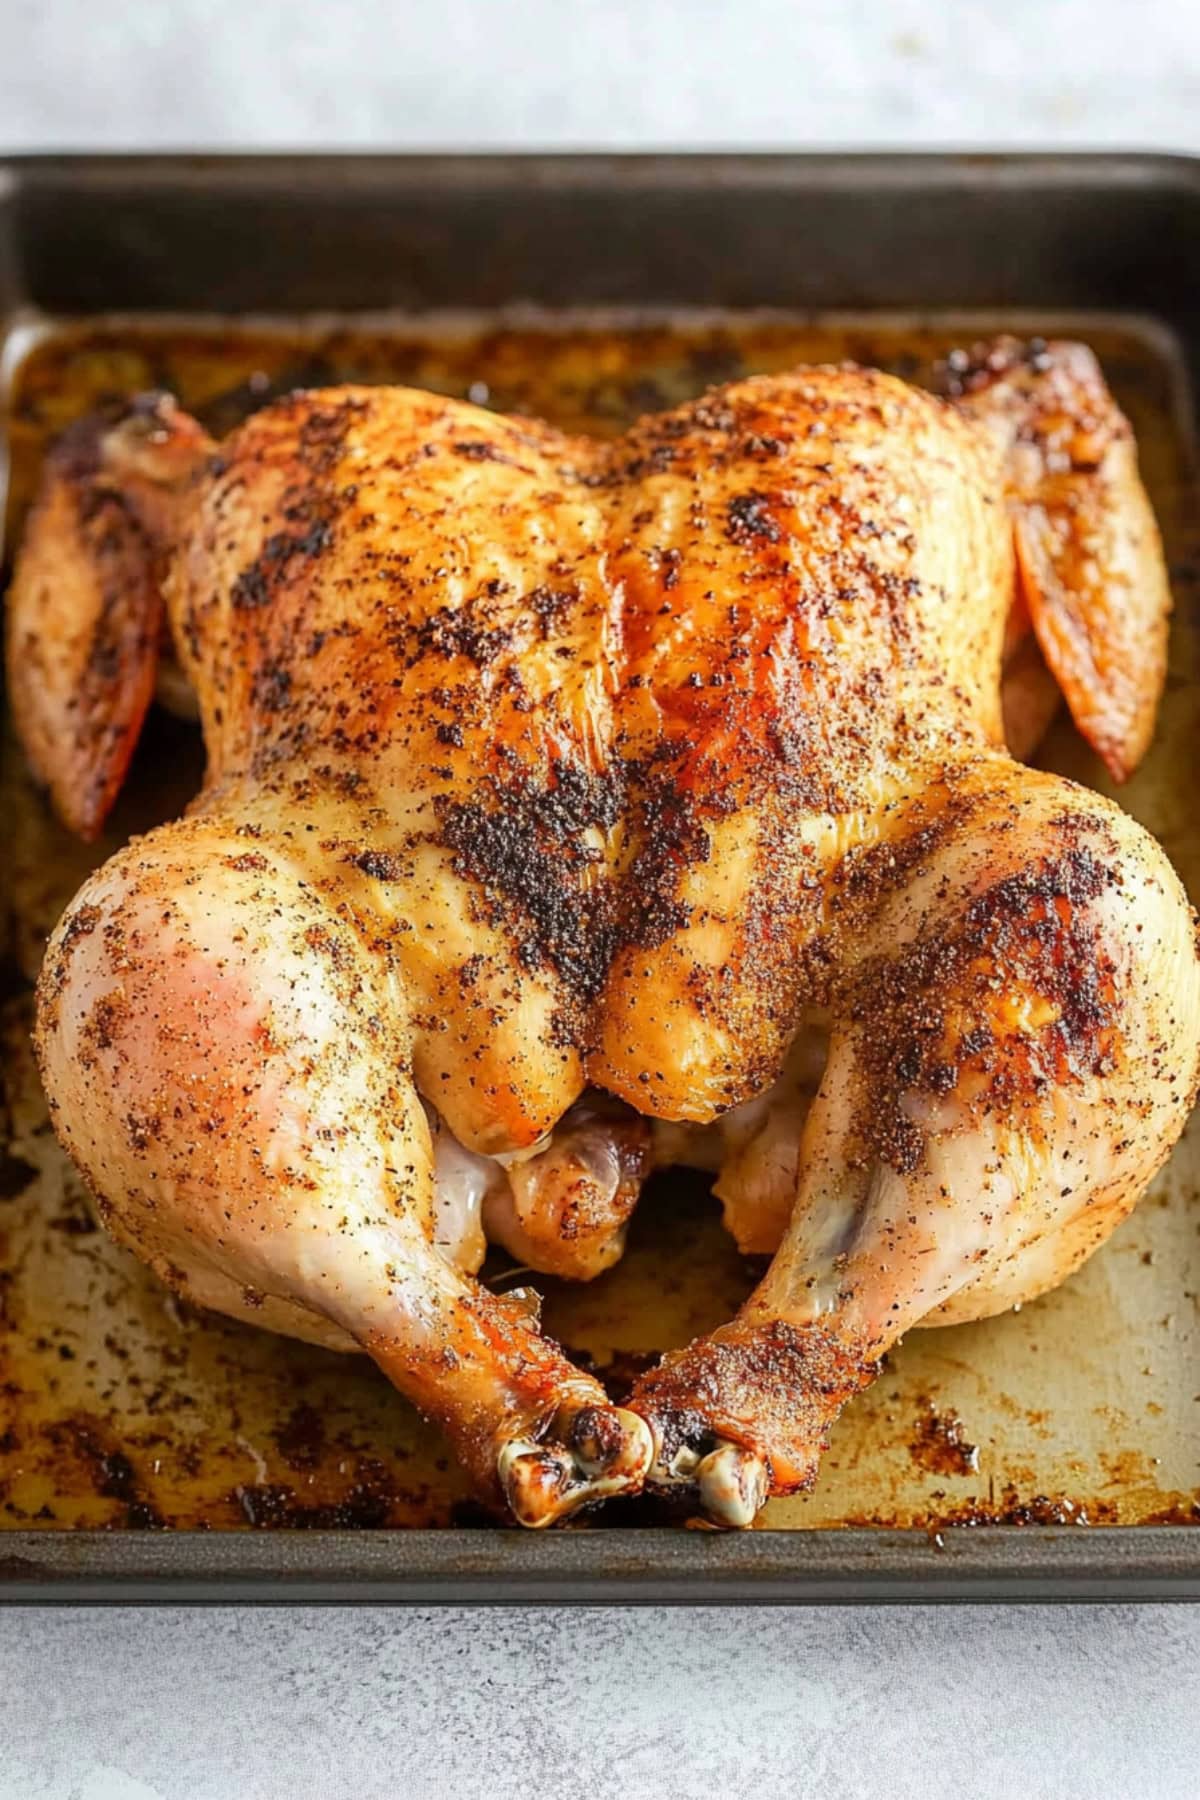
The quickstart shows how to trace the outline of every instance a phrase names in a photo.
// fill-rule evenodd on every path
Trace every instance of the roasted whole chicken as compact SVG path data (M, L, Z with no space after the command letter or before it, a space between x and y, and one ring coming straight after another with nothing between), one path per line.
M74 426L52 454L16 569L7 633L11 696L29 759L68 825L94 836L119 788L157 679L195 696L208 753L207 779L188 815L130 843L87 881L51 937L38 990L37 1048L55 1125L112 1232L192 1302L330 1347L362 1350L450 1436L483 1495L530 1527L645 1483L725 1525L748 1525L766 1498L810 1485L832 1420L910 1326L980 1319L1063 1280L1127 1214L1179 1134L1194 1097L1200 1048L1200 974L1191 909L1160 847L1111 801L1013 759L1035 741L1060 688L1080 729L1120 779L1147 748L1164 673L1169 591L1130 433L1086 348L1001 341L952 359L943 398L861 367L813 367L737 383L602 443L403 388L302 391L259 412L220 446L162 395ZM735 1320L663 1359L620 1408L540 1332L531 1295L493 1295L474 1279L489 1238L535 1269L587 1280L613 1263L645 1176L667 1161L710 1167L738 1243L774 1260Z

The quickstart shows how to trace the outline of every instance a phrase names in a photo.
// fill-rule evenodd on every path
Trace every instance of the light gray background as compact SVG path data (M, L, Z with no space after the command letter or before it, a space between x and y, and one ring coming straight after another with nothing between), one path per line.
M741 1794L768 1782L787 1795L932 1800L965 1794L1192 1800L1200 1791L1200 1609L1106 1609L534 1612L33 1611L0 1616L0 1800L415 1800L444 1795ZM474 0L255 3L251 0L0 1L0 143L10 147L1104 145L1200 150L1200 10L1193 0L879 0L726 0Z

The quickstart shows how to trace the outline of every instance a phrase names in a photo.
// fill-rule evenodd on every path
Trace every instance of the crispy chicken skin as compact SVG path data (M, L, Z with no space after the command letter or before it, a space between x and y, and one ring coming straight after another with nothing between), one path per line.
M172 643L199 701L209 774L190 815L128 845L86 884L51 939L39 992L38 1047L56 1127L116 1234L195 1301L324 1343L361 1348L451 1436L482 1491L531 1526L648 1479L724 1524L748 1524L765 1497L811 1483L831 1420L909 1325L981 1317L1055 1284L1101 1241L1136 1200L1180 1131L1194 1094L1200 1038L1200 977L1189 905L1160 848L1110 801L1013 761L1002 741L1001 662L1037 633L1026 719L1043 717L1048 666L1081 728L1119 775L1145 750L1163 677L1168 589L1129 434L1086 350L1001 343L952 365L948 399L856 367L809 368L731 385L604 445L406 389L301 392L258 413L214 454L182 414L152 407L168 510L118 583L87 526L98 489L52 460L15 577L9 667L29 754L69 823L94 831L117 785L154 675L151 591L162 568ZM674 1157L718 1163L718 1190L740 1238L778 1254L737 1320L652 1370L622 1410L543 1338L528 1313L473 1283L485 1229L537 1267L588 1277L611 1263L646 1170ZM97 683L84 615L118 636L129 672ZM814 1015L830 1038L819 1088L798 1074Z

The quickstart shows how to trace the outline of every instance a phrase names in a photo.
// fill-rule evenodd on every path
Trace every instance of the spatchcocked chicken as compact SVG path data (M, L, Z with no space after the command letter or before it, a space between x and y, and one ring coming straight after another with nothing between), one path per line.
M810 1485L832 1420L909 1327L988 1316L1057 1284L1109 1235L1165 1157L1193 1103L1200 1049L1200 972L1189 904L1158 845L1110 801L1013 759L1041 730L1052 674L1082 731L1121 778L1147 747L1163 676L1169 593L1130 433L1084 348L1003 341L952 361L944 399L859 367L814 367L737 383L602 444L423 393L383 387L301 392L258 413L220 447L161 395L73 428L51 456L16 571L9 621L9 684L28 756L67 823L94 836L120 785L166 647L198 701L209 763L203 792L185 817L130 843L86 883L51 938L40 983L37 1042L53 1119L111 1231L193 1302L325 1345L361 1349L450 1436L484 1496L534 1527L603 1496L651 1485L729 1526L749 1523L766 1497ZM774 1260L735 1320L663 1359L619 1408L543 1334L524 1295L495 1296L473 1280L489 1238L535 1269L588 1279L613 1263L646 1174L671 1161L709 1166L738 1242Z

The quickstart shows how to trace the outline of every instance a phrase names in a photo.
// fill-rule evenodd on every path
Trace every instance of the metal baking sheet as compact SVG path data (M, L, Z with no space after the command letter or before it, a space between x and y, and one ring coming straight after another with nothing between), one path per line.
M73 845L48 818L10 745L4 764L10 963L3 1021L8 1146L0 1175L0 1593L12 1597L533 1599L1195 1596L1200 1590L1200 1521L1198 1151L1194 1127L1134 1217L1078 1276L1046 1300L986 1324L911 1334L840 1424L814 1494L770 1505L757 1531L737 1540L667 1526L648 1504L539 1539L500 1531L482 1520L440 1444L369 1366L186 1312L92 1225L77 1181L51 1140L28 1052L28 984L47 928L97 853ZM1189 787L1200 713L1197 501L1191 385L1197 348L1179 300L1179 270L1200 256L1200 179L1189 165L1150 159L697 159L55 161L9 171L6 354L10 526L19 519L46 435L105 393L166 384L221 430L280 386L350 377L407 380L598 431L744 371L851 355L920 378L943 349L988 330L1067 331L1093 342L1134 425L1174 571L1177 606L1168 692L1154 752L1121 799L1154 830L1197 895L1200 852ZM590 1288L549 1284L546 1324L618 1391L647 1358L728 1316L753 1279L696 1182L666 1177L646 1199L624 1264ZM199 777L195 736L159 719L108 843L179 808ZM1099 768L1064 724L1043 751L1050 765L1103 788ZM313 268L299 268L296 233L305 202L329 227ZM637 219L646 233L671 231L683 264L662 265L659 242L632 245ZM1164 282L1157 236L1170 217L1176 274ZM492 260L455 262L473 222ZM236 256L253 220L260 245L253 269ZM394 256L390 289L379 245Z

